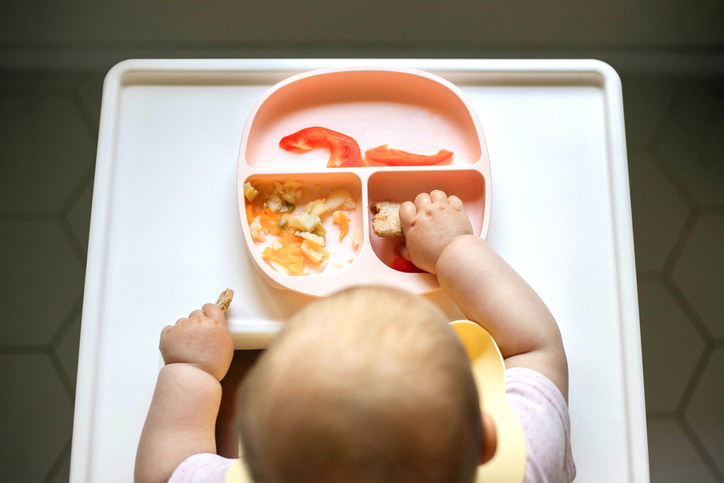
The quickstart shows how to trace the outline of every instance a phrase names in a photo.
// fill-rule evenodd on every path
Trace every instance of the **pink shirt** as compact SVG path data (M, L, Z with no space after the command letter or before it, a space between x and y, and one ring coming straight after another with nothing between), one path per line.
M550 380L538 372L524 368L514 368L506 370L506 399L522 424L527 446L527 456L524 483L568 483L574 480L576 473L575 465L572 457L570 441L570 419L567 405L560 391Z
M527 445L527 457L524 483L571 483L575 477L576 471L570 447L570 422L567 404L559 390L548 378L533 370L522 368L506 369L506 399L519 418L522 425ZM172 474L169 483L223 483L228 469L235 460L226 458L213 454L197 454L186 459Z

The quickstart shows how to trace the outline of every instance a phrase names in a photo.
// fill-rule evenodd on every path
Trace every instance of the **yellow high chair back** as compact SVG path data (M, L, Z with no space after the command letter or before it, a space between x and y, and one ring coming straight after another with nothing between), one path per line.
M497 431L497 446L496 453L490 461L478 467L476 482L495 483L521 483L524 478L526 455L526 446L521 423L505 399L505 365L497 345L489 332L474 322L466 321L456 321L450 323L465 347L478 390L481 405L494 421ZM240 458L233 463L226 475L225 483L252 483L244 465L240 445Z

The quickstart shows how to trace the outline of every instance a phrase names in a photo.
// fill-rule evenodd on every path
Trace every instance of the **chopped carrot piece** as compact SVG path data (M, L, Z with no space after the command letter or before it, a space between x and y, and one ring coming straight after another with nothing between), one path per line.
M260 223L264 231L272 235L278 235L280 232L277 223L280 218L280 216L272 211L268 208L264 208L260 213Z
M349 232L349 218L342 212L338 211L333 214L333 222L339 225L341 230L339 237L339 241L342 241Z
M246 205L246 215L248 223L249 224L251 224L255 216L255 212L254 207L252 203L248 202Z
M289 245L277 251L270 247L266 247L262 252L262 256L271 260L275 261L297 275L301 274L304 267L304 257L300 247L293 245Z
M300 247L304 240L301 236L296 235L288 231L284 231L278 239L282 246L286 248L286 247L293 246Z

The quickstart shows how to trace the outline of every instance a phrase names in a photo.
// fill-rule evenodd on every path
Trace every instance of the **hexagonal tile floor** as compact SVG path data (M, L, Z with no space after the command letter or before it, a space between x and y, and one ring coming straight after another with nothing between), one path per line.
M645 272L662 270L683 229L691 209L668 180L658 165L655 157L646 149L628 151L629 175L632 203L632 214L636 246L642 248L635 251L637 270Z
M644 381L647 400L647 408L651 411L660 411L674 413L678 407L696 367L704 352L705 341L690 323L682 310L663 284L659 281L639 280L638 285L642 347L645 377Z
M703 215L698 218L690 234L682 245L682 251L679 259L673 271L673 279L686 297L713 337L720 339L724 338L724 279L724 249L724 213L719 215Z
M724 134L724 83L651 76L623 79L642 332L652 482L724 482L724 331L720 293L724 291ZM73 397L80 326L80 308L90 212L95 140L97 135L102 77L81 75L45 76L0 76L0 146L12 162L2 162L0 172L0 289L15 295L2 299L2 311L23 324L0 324L0 409L4 423L0 425L0 437L11 450L0 453L0 481L68 482ZM32 308L22 292L36 286L50 295Z

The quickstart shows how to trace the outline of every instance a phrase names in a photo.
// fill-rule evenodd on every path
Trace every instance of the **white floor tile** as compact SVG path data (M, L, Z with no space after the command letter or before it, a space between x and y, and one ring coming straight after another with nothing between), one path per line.
M0 425L0 439L3 443L3 449L0 453L0 481L32 483L42 481L51 466L55 461L66 444L71 434L73 413L72 405L47 356L43 354L36 355L0 355L0 413L2 417Z
M84 273L57 222L0 222L0 271L0 311L3 315L4 323L0 324L0 341L4 344L48 344L61 323L82 294Z
M714 459L719 468L724 470L724 349L720 348L714 352L695 391L685 416L692 426L694 430Z
M714 336L720 338L724 336L724 215L703 215L699 220L685 247L681 256L674 269L673 275L674 279L698 314Z
M638 286L646 404L647 410L674 411L679 403L695 367L703 352L704 342L661 282L639 281Z
M648 437L651 483L715 483L716 480L704 464L678 425L675 421L649 421L648 426Z
M665 176L648 151L639 150L628 153L628 158L634 230L634 241L636 261L637 271L661 271L679 237L689 212L689 208Z

